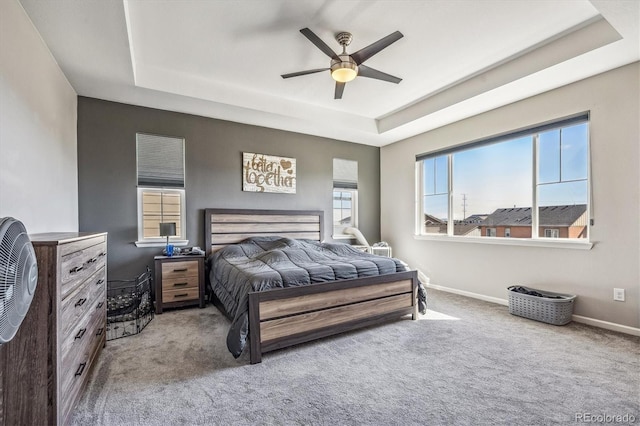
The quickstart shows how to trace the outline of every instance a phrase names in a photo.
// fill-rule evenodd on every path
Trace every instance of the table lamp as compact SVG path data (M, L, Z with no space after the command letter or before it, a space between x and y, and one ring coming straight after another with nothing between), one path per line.
M166 236L166 252L167 256L173 256L173 246L169 246L169 236L176 236L176 223L159 223L160 232L160 236Z

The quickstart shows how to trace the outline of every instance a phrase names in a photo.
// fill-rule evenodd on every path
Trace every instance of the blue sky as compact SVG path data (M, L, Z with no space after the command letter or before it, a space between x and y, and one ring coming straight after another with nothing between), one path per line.
M454 219L463 219L464 204L466 204L466 217L472 214L488 214L499 208L516 207L530 207L532 203L533 172L532 155L533 136L529 136L455 153L453 157L453 197ZM585 204L587 200L587 181L576 179L585 179L587 175L587 122L557 130L540 133L538 191L539 205ZM440 218L447 218L447 189L446 156L425 160L425 193L437 194L425 198L425 212ZM466 194L466 203L462 200ZM435 166L435 182L433 171Z

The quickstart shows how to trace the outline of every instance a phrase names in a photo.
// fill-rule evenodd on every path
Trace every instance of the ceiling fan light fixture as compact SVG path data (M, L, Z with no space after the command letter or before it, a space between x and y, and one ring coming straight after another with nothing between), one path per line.
M313 69L280 75L284 79L318 73L328 70L330 70L332 78L336 81L334 95L334 99L341 99L346 83L350 82L359 76L385 81L397 84L403 79L385 73L366 66L362 63L368 59L395 42L402 38L403 34L397 31L351 54L346 53L346 48L351 42L352 38L352 34L347 32L341 32L336 35L336 41L341 45L343 50L341 54L337 54L309 28L304 28L299 31L313 44L327 56L331 59L330 68L325 68Z
M357 71L351 68L338 68L333 70L331 74L333 79L338 82L344 83L352 81L357 75Z
M341 83L346 83L351 81L355 79L358 74L358 67L356 63L348 56L345 57L341 56L342 61L332 61L331 70L331 75L334 80Z

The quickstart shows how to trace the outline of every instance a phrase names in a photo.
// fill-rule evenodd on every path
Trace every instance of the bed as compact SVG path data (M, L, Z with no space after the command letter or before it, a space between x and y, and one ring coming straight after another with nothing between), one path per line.
M237 359L249 341L251 364L260 363L264 353L320 338L410 315L416 320L418 315L418 292L425 303L424 288L419 284L416 271L412 271L401 261L364 253L345 244L323 242L323 211L205 209L205 236L207 259L207 277L216 305L233 321L226 340L229 350Z

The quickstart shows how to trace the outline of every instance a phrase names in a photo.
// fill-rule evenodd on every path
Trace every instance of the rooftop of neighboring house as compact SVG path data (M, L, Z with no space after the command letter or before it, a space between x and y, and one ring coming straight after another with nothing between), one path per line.
M446 224L446 221L425 213L424 215L425 219L425 224L428 225L439 225Z
M576 205L544 206L539 208L539 224L542 226L570 226L576 222L586 211L586 204L578 204ZM530 207L506 208L497 209L480 224L484 226L530 226L532 222Z

